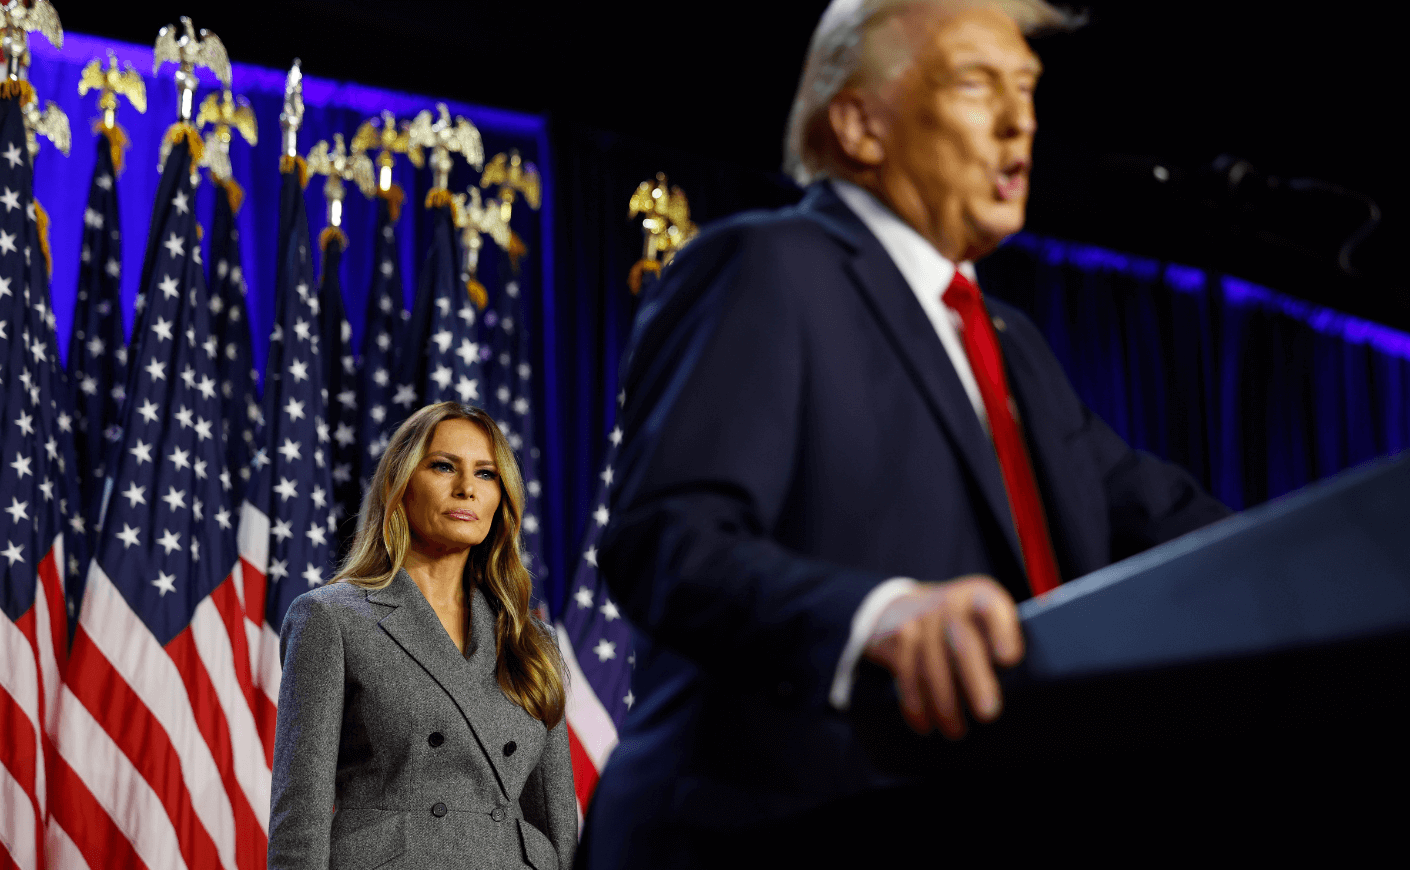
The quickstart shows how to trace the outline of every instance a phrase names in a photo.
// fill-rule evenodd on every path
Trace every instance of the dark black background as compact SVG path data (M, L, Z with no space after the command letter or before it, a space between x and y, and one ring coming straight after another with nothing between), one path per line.
M1084 29L1035 42L1047 70L1039 92L1039 123L1029 227L1033 230L1230 272L1338 308L1410 329L1410 292L1398 250L1407 230L1403 135L1392 132L1404 113L1402 37L1373 3L1356 0L1325 5L1316 15L1283 3L1150 3L1104 0L1085 4L1091 20ZM669 172L672 155L704 156L757 172L776 172L785 118L811 31L825 2L610 3L559 5L500 2L350 2L291 0L280 3L222 3L191 9L165 4L65 4L59 9L70 29L150 44L160 26L185 13L221 36L234 59L282 69L297 55L306 73L549 115L562 144L584 128L611 130L660 148L661 168ZM1337 270L1334 253L1365 216L1364 206L1336 194L1295 194L1245 183L1233 190L1208 168L1221 153L1241 158L1264 176L1313 178L1372 196L1384 212L1383 223L1351 258L1357 278ZM1156 184L1144 157L1177 169L1178 186Z

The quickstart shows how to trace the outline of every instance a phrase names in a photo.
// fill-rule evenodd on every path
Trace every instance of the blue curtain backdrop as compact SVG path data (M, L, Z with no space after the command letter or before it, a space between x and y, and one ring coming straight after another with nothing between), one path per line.
M985 288L1026 309L1043 329L1083 398L1133 444L1182 463L1231 507L1247 507L1377 455L1410 448L1410 336L1230 278L1088 246L1020 235L980 266ZM451 103L450 110L474 120L484 136L487 155L514 148L539 166L544 182L543 209L531 220L518 204L514 224L530 248L520 283L528 290L545 491L546 595L556 605L574 568L614 411L619 359L629 334L634 304L625 277L642 249L640 225L627 219L627 201L637 184L662 170L688 194L698 224L747 208L781 206L796 200L800 192L781 176L739 170L726 163L593 131L554 130L540 117ZM151 50L69 33L62 53L35 38L31 77L41 99L55 100L69 115L75 133L73 155L66 160L45 144L36 162L36 193L51 215L55 309L61 341L67 341L77 279L82 214L95 156L87 121L97 114L95 97L76 96L81 67L111 49L146 75L150 108L144 117L124 104L118 116L132 138L126 173L119 180L124 238L124 314L128 327L157 177L156 156L161 135L176 116L172 66L151 77ZM257 366L263 367L273 315L274 251L278 201L278 125L285 73L236 63L233 90L250 98L261 126L258 146L232 145L232 164L248 198L239 216ZM349 137L363 119L388 108L403 119L434 105L434 99L324 80L307 69L301 151L336 131ZM370 278L375 204L350 191L344 219L351 244L342 264L346 308L358 347ZM407 294L413 293L428 234L421 201L430 179L401 160L396 179L408 193L401 226L402 266ZM306 193L312 232L323 226L322 181L315 176ZM492 291L504 264L490 247L480 274ZM212 192L204 183L196 212L208 225ZM462 165L452 177L452 189L464 189L472 174Z
M1043 331L1083 399L1133 445L1174 460L1189 468L1212 493L1237 510L1249 507L1378 456L1397 453L1410 447L1410 335L1294 299L1238 279L1083 245L1020 234L980 267L986 288L1027 310Z

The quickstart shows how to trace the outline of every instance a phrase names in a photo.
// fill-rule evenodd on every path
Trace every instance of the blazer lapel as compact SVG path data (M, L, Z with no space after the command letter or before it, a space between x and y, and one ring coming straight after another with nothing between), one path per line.
M923 308L881 244L827 184L815 185L799 207L819 220L828 231L850 246L854 253L847 268L917 388L968 467L1020 565L1024 563L1000 469L990 439L979 420L948 355Z
M451 698L464 717L486 756L506 796L505 777L499 766L505 725L499 717L490 714L484 692L486 672L495 692L500 692L494 677L495 658L494 619L483 593L477 588L471 592L471 637L469 643L473 648L468 656L462 656L429 603L406 572L402 569L387 587L369 592L367 600L396 608L378 623L395 642L433 678Z
M506 778L498 766L506 760L503 752L505 745L515 738L516 725L522 726L526 713L503 693L497 678L497 648L495 632L495 614L484 591L478 585L471 591L472 609L471 617L472 631L466 661L480 688L480 696L494 699L495 704L487 704L482 700L473 726L480 741L495 768L503 788ZM519 740L523 740L522 731L518 731Z

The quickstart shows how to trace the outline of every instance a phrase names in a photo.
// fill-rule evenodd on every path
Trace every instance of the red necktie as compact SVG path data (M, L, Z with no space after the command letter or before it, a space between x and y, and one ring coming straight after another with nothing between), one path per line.
M1032 591L1036 596L1057 587L1060 579L1032 466L1017 422L1015 409L1006 381L999 344L978 289L971 281L957 271L942 300L961 317L963 343L978 386L989 421L994 446L1002 473Z

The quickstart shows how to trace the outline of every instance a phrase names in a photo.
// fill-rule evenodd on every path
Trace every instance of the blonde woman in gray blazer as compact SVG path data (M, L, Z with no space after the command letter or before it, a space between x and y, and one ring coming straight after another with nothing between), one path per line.
M481 410L446 402L418 410L393 436L367 492L353 549L335 582L301 596L291 605L281 630L283 669L275 745L268 861L269 870L353 870L382 867L569 869L572 864L577 832L576 807L565 722L563 665L548 628L529 614L530 579L518 556L523 485L511 448L491 418Z

